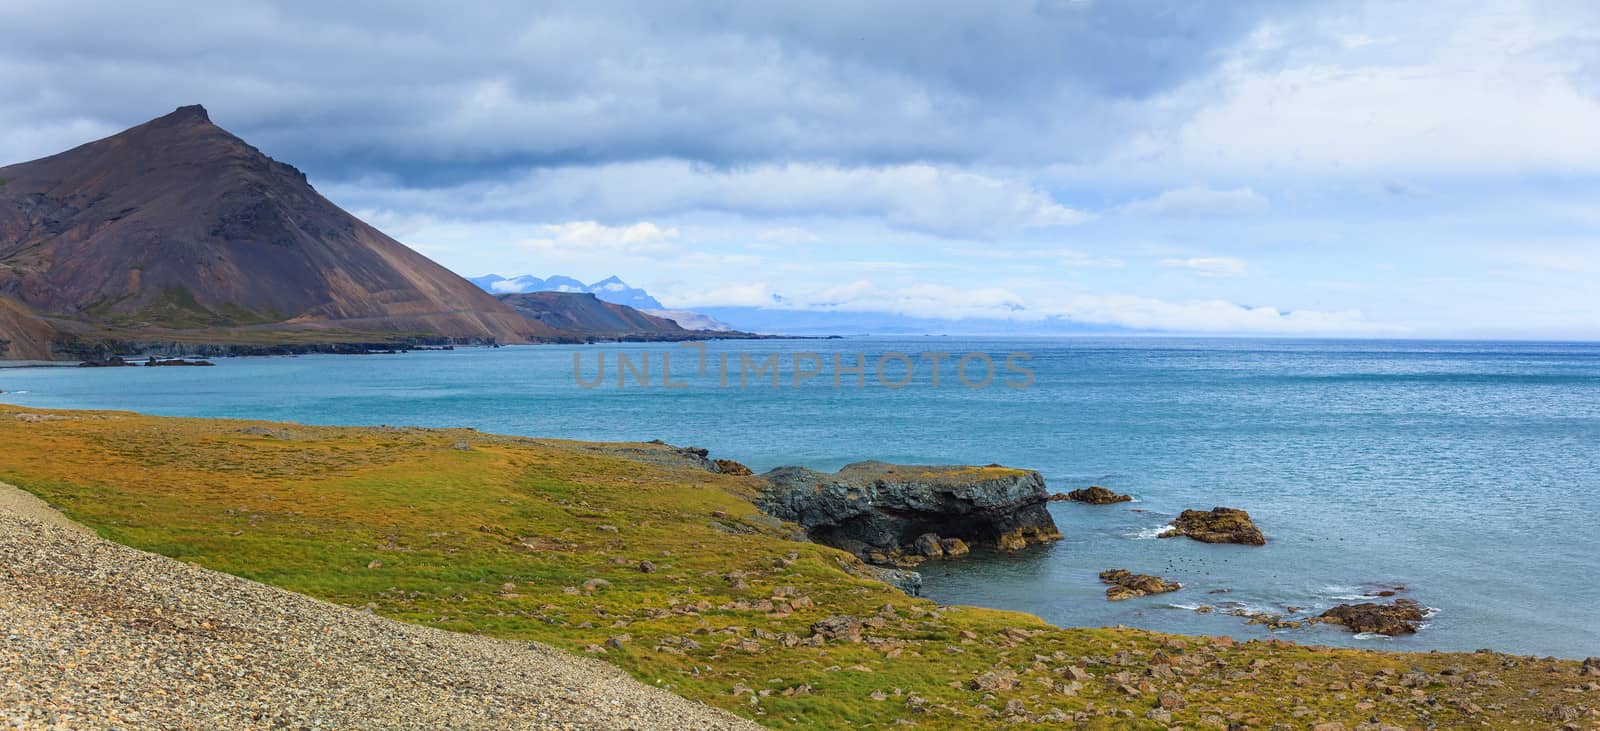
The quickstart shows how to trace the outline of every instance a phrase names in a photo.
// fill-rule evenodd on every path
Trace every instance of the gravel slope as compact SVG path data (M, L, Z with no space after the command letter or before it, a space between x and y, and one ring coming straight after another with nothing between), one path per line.
M0 728L231 729L235 728L404 729L478 728L755 729L752 723L631 680L615 668L541 645L488 639L402 624L101 540L11 487L0 484Z

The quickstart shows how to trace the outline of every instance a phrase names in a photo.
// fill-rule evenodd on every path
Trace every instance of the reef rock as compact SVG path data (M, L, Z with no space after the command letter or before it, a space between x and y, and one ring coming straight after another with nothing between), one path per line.
M1122 502L1128 502L1132 500L1131 496L1119 494L1100 486L1090 486L1090 487L1071 491L1066 494L1064 499L1079 502L1097 505L1101 505Z
M1124 569L1113 569L1100 573L1099 577L1102 582L1112 585L1106 590L1107 601L1117 601L1154 594L1167 593L1179 590L1182 584L1166 581L1153 575L1134 574Z
M1319 618L1324 623L1341 625L1354 633L1372 633L1393 636L1416 633L1419 624L1425 619L1424 609L1417 602L1407 599L1398 599L1391 605L1372 603L1338 605L1323 613Z
M1262 532L1254 525L1247 511L1232 508L1216 507L1210 511L1186 510L1173 522L1168 530L1160 534L1161 538L1184 536L1207 543L1229 543L1258 546L1264 545L1266 541Z
M896 563L897 559L960 555L967 546L982 545L1009 551L1062 538L1046 507L1049 496L1038 472L994 466L906 466L875 462L854 463L831 475L799 467L782 467L765 474L768 485L756 502L771 515L798 523L813 540L847 550L872 563Z

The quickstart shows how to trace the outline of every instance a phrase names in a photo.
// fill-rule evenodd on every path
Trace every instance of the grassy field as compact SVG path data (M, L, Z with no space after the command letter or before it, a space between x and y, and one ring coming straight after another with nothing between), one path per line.
M1330 721L1352 730L1375 719L1394 727L1560 728L1563 717L1589 729L1598 722L1585 716L1600 700L1574 662L1478 654L1386 654L1261 642L1167 636L1127 629L1056 629L1029 615L965 607L940 607L855 575L860 565L843 552L796 540L795 529L762 515L748 500L758 478L709 474L672 447L656 444L595 444L495 436L468 430L315 427L257 422L160 418L117 412L47 412L0 405L0 479L37 494L113 541L416 624L542 642L603 657L640 679L779 728L880 728L908 722L924 728L1026 727L1075 720L1085 728L1307 728ZM812 636L815 622L834 619L839 632Z

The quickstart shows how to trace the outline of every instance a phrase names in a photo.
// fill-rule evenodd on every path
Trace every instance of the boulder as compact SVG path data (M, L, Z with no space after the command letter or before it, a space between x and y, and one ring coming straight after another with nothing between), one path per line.
M1582 662L1580 674L1587 677L1593 677L1600 676L1600 657L1589 657Z
M1091 486L1087 488L1074 490L1065 494L1064 500L1080 502L1096 505L1102 505L1123 502L1128 502L1132 500L1131 496L1119 494L1100 486Z
M1352 632L1361 633L1371 633L1394 636L1416 633L1419 624L1425 619L1424 609L1417 602L1407 599L1398 599L1392 604L1365 603L1340 605L1326 611L1318 618L1324 623L1341 625Z
M752 470L743 464L733 460L725 459L715 459L712 463L716 467L716 471L722 474L737 476L747 476L753 474Z
M860 619L852 616L844 615L836 615L813 623L810 627L813 636L820 637L825 640L841 641L854 643L861 642L862 636L862 624Z
M1229 543L1258 546L1264 545L1266 541L1262 532L1254 525L1247 511L1232 508L1216 507L1209 511L1186 510L1173 522L1168 530L1160 534L1161 538L1184 536L1207 543Z
M954 558L966 555L970 552L970 548L962 539L956 538L941 538L940 543L946 558Z
M914 543L914 548L918 554L930 558L943 558L945 554L941 540L937 534L929 533L925 533L918 537Z
M882 564L904 563L906 558L959 555L946 546L954 538L964 547L983 545L1010 551L1062 538L1046 507L1049 496L1038 472L994 466L907 466L861 461L830 474L799 467L782 467L762 475L768 483L756 503L772 516L798 523L813 540L850 551L868 562Z
M1179 590L1182 584L1174 582L1168 582L1158 577L1150 575L1134 574L1124 569L1114 569L1101 572L1098 576L1102 582L1112 585L1106 590L1107 601L1117 601L1154 594L1167 593Z

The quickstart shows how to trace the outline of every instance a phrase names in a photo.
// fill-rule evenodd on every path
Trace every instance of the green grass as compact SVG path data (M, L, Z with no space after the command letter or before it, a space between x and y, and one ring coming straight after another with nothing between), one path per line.
M472 431L340 428L149 417L117 412L42 412L0 405L0 479L36 493L107 538L190 562L416 624L547 643L591 655L613 635L633 638L602 656L640 679L781 728L882 728L908 721L927 728L1007 727L1005 706L1019 700L1031 714L1082 714L1083 728L1157 727L1144 719L1161 691L1180 691L1188 702L1173 721L1195 729L1220 719L1257 728L1337 719L1351 728L1374 715L1405 727L1483 722L1496 728L1564 701L1576 664L1527 660L1512 674L1498 655L1398 655L1254 642L1231 648L1128 629L1055 629L1028 615L975 608L943 608L851 574L855 561L843 552L791 539L794 529L765 517L748 501L756 482L672 464L670 447L628 444L653 456L651 465L620 456L610 446L487 435ZM1436 705L1376 689L1330 690L1329 683L1372 682L1417 666L1433 671L1455 666L1498 674L1504 686L1471 688L1475 714L1448 694L1468 690L1429 686ZM837 614L874 618L887 604L894 614L866 632L867 642L786 647L785 637L804 639L812 623ZM1020 685L993 694L971 689L970 681L997 666L1018 672ZM1194 674L1169 679L1144 674L1165 655L1197 658ZM1072 694L1061 692L1066 666L1082 667L1095 676ZM1129 696L1106 678L1120 671L1152 686ZM290 431L288 440L240 431L251 427ZM780 587L793 587L811 606L796 606ZM591 578L610 582L592 594L579 589ZM771 693L765 697L731 693L738 685ZM761 602L790 603L789 611L771 611ZM651 574L636 569L647 559L657 566Z

